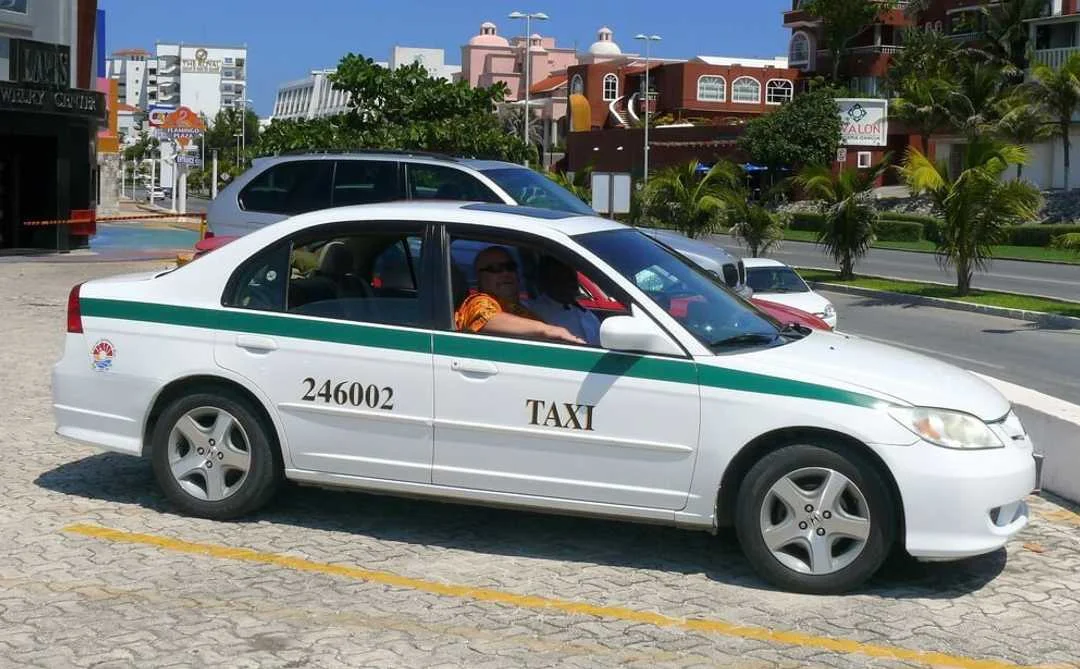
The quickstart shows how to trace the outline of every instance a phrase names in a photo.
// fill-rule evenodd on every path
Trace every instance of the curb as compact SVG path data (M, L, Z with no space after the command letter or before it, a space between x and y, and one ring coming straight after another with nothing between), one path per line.
M834 292L879 298L885 301L900 304L914 304L960 311L973 312L1032 322L1042 326L1066 329L1080 329L1080 318L1042 312L991 306L942 298L920 296L826 282L808 282L814 290L820 288Z

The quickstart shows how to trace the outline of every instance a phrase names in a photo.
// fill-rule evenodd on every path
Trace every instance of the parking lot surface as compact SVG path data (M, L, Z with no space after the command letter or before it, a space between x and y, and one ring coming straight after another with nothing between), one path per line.
M771 591L754 574L729 532L716 536L660 527L291 487L269 509L244 522L212 522L175 515L157 492L148 463L64 442L53 435L48 371L60 353L68 288L84 278L162 267L163 263L11 263L0 265L0 331L5 335L0 370L0 640L0 666L86 667L523 666L953 667L1080 666L1080 515L1048 498L1031 498L1037 515L1032 524L1001 552L957 564L919 564L898 556L862 591L843 597L802 596Z

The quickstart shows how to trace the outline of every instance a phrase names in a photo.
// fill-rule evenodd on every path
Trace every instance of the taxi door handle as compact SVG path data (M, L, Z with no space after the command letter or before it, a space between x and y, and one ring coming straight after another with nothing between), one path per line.
M469 375L492 376L498 373L498 367L491 362L479 360L452 360L450 364L452 370Z
M256 352L269 352L277 349L277 344L273 339L266 337L250 335L238 335L236 338L236 346Z

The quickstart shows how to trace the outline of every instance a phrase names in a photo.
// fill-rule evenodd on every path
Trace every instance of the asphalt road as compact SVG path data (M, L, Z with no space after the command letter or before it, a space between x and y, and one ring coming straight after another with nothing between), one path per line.
M187 213L202 213L206 212L210 204L210 200L193 196L189 194L187 201ZM139 187L135 187L135 201L142 203L147 203L147 192L145 188ZM172 200L171 196L161 199L155 199L155 204L159 206L163 206L167 207L171 206Z
M1080 301L1080 265L1074 265L997 260L991 264L988 272L976 272L973 281L974 286L983 289L1045 296L1069 300ZM933 254L881 249L873 249L857 264L856 271L867 274L922 281L955 283L955 271L941 268ZM815 244L803 242L785 241L780 248L770 252L769 256L791 265L807 267L836 267L835 263ZM711 236L708 241L737 255L746 256L747 251L728 236Z
M1041 327L1028 322L987 315L922 306L890 304L875 298L850 295L822 290L821 294L831 300L836 307L839 318L837 330L904 347L986 375L1027 387L1075 404L1080 404L1080 330L1064 330Z

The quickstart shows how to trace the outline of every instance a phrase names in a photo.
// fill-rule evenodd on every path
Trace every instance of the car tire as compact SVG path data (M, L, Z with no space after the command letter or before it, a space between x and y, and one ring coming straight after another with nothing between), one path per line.
M740 545L754 569L766 580L784 590L810 594L839 594L857 588L877 571L888 556L896 536L897 518L895 503L889 487L867 457L852 449L823 443L789 445L769 453L751 468L740 485L735 512L735 526Z
M268 427L248 400L224 389L201 391L175 399L160 414L151 435L151 461L157 482L170 502L187 514L217 520L231 519L249 514L267 504L280 486L283 477L281 459Z

